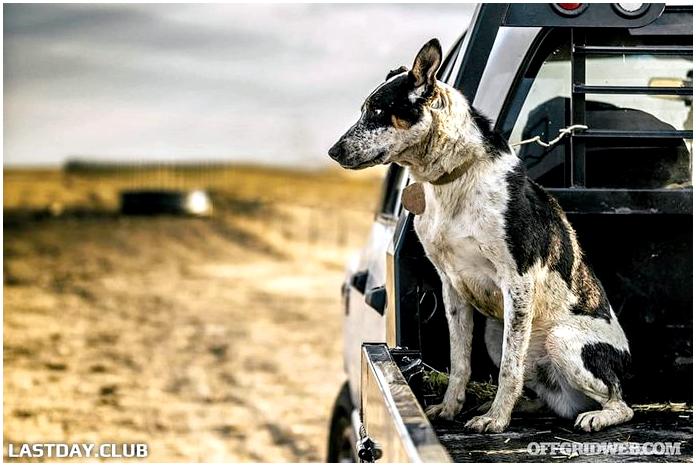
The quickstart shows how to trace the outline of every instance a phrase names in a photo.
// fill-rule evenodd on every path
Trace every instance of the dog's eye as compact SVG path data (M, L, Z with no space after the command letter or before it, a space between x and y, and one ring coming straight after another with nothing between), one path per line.
M378 116L382 114L383 112L383 110L381 109L374 109L374 114Z

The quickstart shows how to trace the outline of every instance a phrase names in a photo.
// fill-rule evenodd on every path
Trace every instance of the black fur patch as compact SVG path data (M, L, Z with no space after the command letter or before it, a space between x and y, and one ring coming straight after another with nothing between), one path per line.
M558 272L566 283L571 283L572 277L572 269L575 258L570 236L567 226L562 221L559 225L558 233L560 238L560 254L556 259L551 269ZM560 206L557 207L560 211ZM554 199L552 202L556 202Z
M484 140L484 144L488 147L488 152L495 158L501 154L509 151L509 147L507 142L502 135L493 129L491 121L477 110L471 106L470 112L476 125Z
M581 352L581 357L585 368L597 378L605 383L609 389L610 395L621 394L621 384L630 367L631 359L629 351L619 350L610 344L604 343L593 343L584 345Z
M549 266L551 270L557 271L571 289L574 255L567 226L562 220L560 208L555 200L537 184L527 178L523 165L519 162L506 177L509 198L505 216L506 243L516 263L518 273L522 275L534 264L539 261ZM559 243L557 257L552 257L552 246Z
M368 129L391 126L391 117L394 116L412 125L417 123L421 118L423 114L423 102L418 101L413 104L408 98L408 93L414 89L415 78L409 72L397 76L376 90L366 101L364 109L366 113L365 124Z

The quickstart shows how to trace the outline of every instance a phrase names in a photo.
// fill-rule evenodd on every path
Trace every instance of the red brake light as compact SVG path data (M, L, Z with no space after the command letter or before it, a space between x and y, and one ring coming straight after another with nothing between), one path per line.
M562 9L568 11L573 11L578 9L582 7L582 3L558 3L557 5Z
M551 5L557 12L565 16L576 16L582 13L588 6L588 4L582 3L556 3Z

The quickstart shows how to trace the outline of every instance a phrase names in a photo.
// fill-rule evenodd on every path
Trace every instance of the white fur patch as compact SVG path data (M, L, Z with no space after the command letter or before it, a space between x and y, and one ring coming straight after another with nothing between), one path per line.
M424 84L409 92L408 97L408 98L411 103L415 103L424 93L426 89L426 85Z

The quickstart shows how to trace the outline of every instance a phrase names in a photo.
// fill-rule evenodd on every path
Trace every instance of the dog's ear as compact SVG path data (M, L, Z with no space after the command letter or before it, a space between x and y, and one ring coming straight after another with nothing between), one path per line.
M390 71L387 75L384 81L388 80L397 75L405 72L409 69L405 66L401 66L398 68Z
M435 81L435 75L440 66L442 59L442 49L438 39L431 39L421 48L416 57L412 68L411 73L415 80L415 87L419 87L425 84L433 84Z

